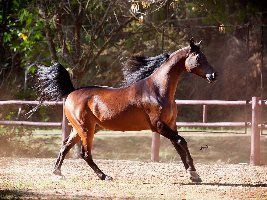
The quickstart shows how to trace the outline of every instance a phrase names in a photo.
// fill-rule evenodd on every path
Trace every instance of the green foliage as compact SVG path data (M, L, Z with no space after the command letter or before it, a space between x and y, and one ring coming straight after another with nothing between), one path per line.
M36 11L31 12L25 8L20 10L15 9L16 13L14 13L7 18L8 30L4 34L4 42L9 48L13 53L19 53L21 56L22 65L26 66L29 62L34 62L36 54L38 51L37 47L39 42L44 40L42 33L43 23L35 16L37 15Z
M4 93L1 98L7 98L4 96L11 96L12 99L15 96L22 98L28 98L33 95L32 91L26 91L24 85L25 74L30 74L34 73L36 66L32 65L37 62L45 58L40 59L40 55L47 55L47 47L45 44L43 32L43 24L38 15L38 11L34 5L35 1L27 0L29 1L14 0L9 1L3 1L1 5L4 6L0 10L0 16L3 29L2 36L2 40L0 40L1 55L0 62L0 78L1 82L0 86ZM17 87L13 88L15 84Z

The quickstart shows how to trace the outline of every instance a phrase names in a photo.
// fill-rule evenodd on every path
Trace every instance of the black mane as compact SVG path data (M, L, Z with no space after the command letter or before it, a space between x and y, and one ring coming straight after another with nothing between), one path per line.
M125 62L123 64L123 77L124 75L123 85L129 85L136 82L149 76L164 62L169 58L170 54L169 53L165 53L154 57L148 57L141 55L135 55L131 57Z

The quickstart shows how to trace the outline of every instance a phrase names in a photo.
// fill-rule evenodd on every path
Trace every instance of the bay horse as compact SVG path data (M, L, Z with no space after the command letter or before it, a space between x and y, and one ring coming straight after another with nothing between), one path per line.
M180 156L184 166L193 182L200 182L201 180L197 173L185 139L178 134L176 124L177 108L175 102L175 94L178 82L178 77L185 71L195 74L211 82L217 78L214 70L208 62L206 57L200 49L200 43L196 43L191 38L189 45L176 51L171 54L163 54L159 56L150 58L148 57L136 56L129 59L125 65L131 65L139 67L136 71L124 70L125 80L125 85L118 88L99 86L91 86L75 89L72 84L68 73L64 67L57 63L50 67L41 67L38 71L40 96L42 100L59 99L64 96L67 96L64 107L66 116L71 124L73 129L68 138L64 141L55 164L53 173L57 175L61 175L61 166L66 155L73 146L81 140L82 145L81 156L94 171L101 180L112 180L112 178L101 171L92 158L91 153L96 125L105 129L124 131L132 131L145 130L149 129L169 139Z

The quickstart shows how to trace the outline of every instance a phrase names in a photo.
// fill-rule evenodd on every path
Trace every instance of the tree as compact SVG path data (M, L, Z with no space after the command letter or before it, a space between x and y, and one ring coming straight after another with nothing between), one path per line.
M31 1L27 1L13 0L12 1L6 0L1 1L0 16L1 22L0 43L0 49L1 53L0 64L0 87L6 84L6 89L10 89L10 86L15 85L21 85L21 89L23 89L24 85L17 82L24 82L24 77L18 74L24 73L24 67L29 70L28 66L34 61L39 60L40 56L39 52L41 44L43 40L42 31L43 26L41 21L36 18L36 10L32 6ZM8 82L13 84L7 84ZM15 91L18 91L17 87Z
M246 24L256 12L260 10L260 6L249 1L231 0L216 1L210 0L206 1L198 0L187 1L183 0L133 1L117 0L113 1L109 0L57 0L28 1L14 0L10 1L2 0L1 23L2 31L0 35L0 46L3 52L1 59L1 69L10 73L15 66L19 66L20 72L11 74L23 78L20 74L36 63L42 63L48 65L52 62L59 61L72 73L77 86L86 84L100 84L117 85L121 78L120 67L121 58L127 57L132 53L138 53L143 52L149 55L154 55L166 51L172 51L186 44L189 37L194 36L213 43L217 40L223 43L226 38L237 33L245 40L246 31L237 30L230 25ZM200 25L212 25L216 28L208 29L193 28ZM2 77L7 77L6 73L2 73Z

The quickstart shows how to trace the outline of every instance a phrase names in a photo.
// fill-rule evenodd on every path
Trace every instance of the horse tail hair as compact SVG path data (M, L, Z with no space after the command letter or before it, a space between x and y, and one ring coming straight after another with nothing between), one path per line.
M45 101L58 101L62 99L65 96L69 94L73 91L75 90L75 89L71 81L70 76L67 70L59 63L56 63L49 67L43 66L39 66L36 75L37 77L36 86L38 94L38 99L40 102Z

